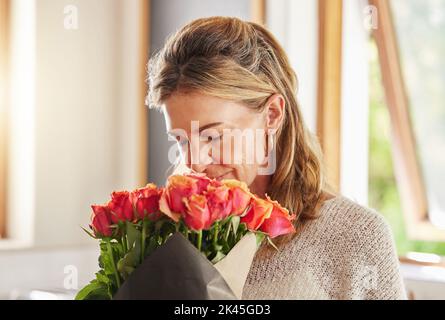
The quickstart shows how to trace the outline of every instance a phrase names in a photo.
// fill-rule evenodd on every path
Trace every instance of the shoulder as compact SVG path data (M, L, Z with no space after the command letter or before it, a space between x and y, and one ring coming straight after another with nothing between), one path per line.
M395 255L395 245L390 226L382 214L372 208L360 204L344 196L339 195L324 202L320 208L317 219L306 221L303 225L300 231L290 245L300 247L305 247L309 246L317 251L316 254L320 253L327 258L346 260L358 259L362 260L371 259L376 256L385 252L389 252Z
M337 270L337 276L341 276L343 280L349 282L350 289L346 295L353 298L378 299L404 299L404 288L400 273L398 258L391 229L385 218L377 210L361 205L345 196L338 196L325 202L321 208L318 222L314 221L314 225L318 224L318 228L324 230L324 245L327 249L329 258L338 261Z
M389 255L396 257L396 252L394 238L389 224L384 216L375 209L362 205L344 196L338 196L325 202L320 210L320 214L319 221L314 223L324 230L325 239L335 252L335 254L346 255L346 259L356 258L362 261L378 260Z
M388 223L384 216L374 209L360 204L344 196L340 195L326 201L320 209L320 223L329 225L332 233L339 233L348 238L363 239L370 241L373 239L387 240L392 241L392 234Z

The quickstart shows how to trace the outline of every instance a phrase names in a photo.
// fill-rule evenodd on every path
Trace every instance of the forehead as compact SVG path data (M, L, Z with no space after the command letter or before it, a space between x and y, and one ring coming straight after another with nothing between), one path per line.
M221 122L228 125L235 126L240 126L253 116L253 112L243 105L243 104L220 98L196 92L182 93L177 92L171 95L164 103L162 108L166 122L167 131L179 128L188 130L192 121L198 121L200 127L210 123Z

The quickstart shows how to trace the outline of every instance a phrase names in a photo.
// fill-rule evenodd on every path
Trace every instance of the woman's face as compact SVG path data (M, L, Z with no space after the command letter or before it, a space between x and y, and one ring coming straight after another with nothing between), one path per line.
M178 142L184 162L189 168L197 172L205 173L210 177L220 180L233 178L246 182L250 187L258 178L259 168L267 166L266 137L268 130L276 130L282 117L284 102L281 95L273 95L268 101L265 108L260 112L250 109L242 104L196 92L176 92L165 101L162 109L165 117L167 133Z

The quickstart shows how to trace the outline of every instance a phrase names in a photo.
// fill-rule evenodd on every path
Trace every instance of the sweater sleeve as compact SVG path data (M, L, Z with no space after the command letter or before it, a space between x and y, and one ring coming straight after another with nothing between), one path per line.
M400 265L396 251L394 239L390 228L384 217L374 210L366 208L367 214L367 219L363 219L358 225L355 234L359 241L357 241L357 248L355 259L357 268L352 280L353 294L353 298L373 300L384 300L407 299L406 292L400 270Z

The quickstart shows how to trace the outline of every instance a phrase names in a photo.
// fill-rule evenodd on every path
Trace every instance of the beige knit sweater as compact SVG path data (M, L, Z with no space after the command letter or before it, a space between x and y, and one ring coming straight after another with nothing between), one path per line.
M243 290L242 299L402 299L406 299L405 289L400 275L399 264L391 231L383 217L374 210L362 206L343 196L338 196L324 202L320 210L320 218L307 222L298 235L291 241L281 247L279 252L268 249L264 242L256 253Z

